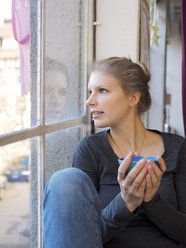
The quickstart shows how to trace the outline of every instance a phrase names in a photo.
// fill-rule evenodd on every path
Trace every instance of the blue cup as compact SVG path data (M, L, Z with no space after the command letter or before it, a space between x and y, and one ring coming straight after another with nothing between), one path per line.
M157 160L157 157L155 156L146 156L145 159L146 161L151 160L156 164L159 166L159 164Z
M136 165L136 163L142 159L145 159L147 161L150 159L155 163L158 165L159 165L157 159L157 157L153 156L145 156L147 157L141 156L132 156L132 159L130 164L126 172L127 175L131 169ZM121 162L126 158L124 157L118 159L119 164L123 163Z

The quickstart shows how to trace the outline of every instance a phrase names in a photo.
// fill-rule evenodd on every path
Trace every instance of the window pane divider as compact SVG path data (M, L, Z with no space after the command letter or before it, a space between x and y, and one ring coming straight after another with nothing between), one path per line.
M85 125L86 121L86 117L84 115L83 117L69 120L59 122L59 123L50 124L42 126L35 127L18 131L6 134L0 136L0 146L2 146L6 145L33 137L40 136L53 132L63 129L66 129L71 127L80 125L84 123Z

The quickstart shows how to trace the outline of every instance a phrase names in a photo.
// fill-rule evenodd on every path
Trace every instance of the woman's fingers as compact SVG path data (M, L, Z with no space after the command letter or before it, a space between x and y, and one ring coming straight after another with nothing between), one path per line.
M124 179L126 172L126 171L129 166L131 162L132 153L129 153L129 154L123 161L119 167L118 172L118 178L117 176L118 182L119 182Z
M140 190L138 191L144 192L146 185L146 183L145 178L140 185L138 189Z
M145 166L145 161L144 159L140 161L130 170L130 172L126 175L121 174L123 173L123 172L119 170L118 175L118 180L120 185L121 193L122 198L125 203L127 207L131 212L135 210L142 202L144 197L145 187L145 176L147 172L147 168ZM124 167L125 173L128 166L124 165Z
M126 177L126 171L130 163L127 162L130 161L131 163L131 156L129 160L128 159L126 160L127 166L123 163L123 167L119 168L118 173L118 182L121 182L125 177L125 188L127 189L133 182L136 178L140 171L141 171L145 164L145 160L143 159L139 161L127 175ZM140 179L139 177L138 182Z
M151 192L152 190L152 186L153 188L152 183L151 176L148 174L146 176L146 192Z
M141 159L129 172L126 176L126 172L131 162L132 156L136 156L136 153L130 153L123 161L118 170L118 181L120 185L122 197L125 203L128 208L133 210L140 205L142 201L147 202L151 200L156 193L158 189L161 182L162 176L166 169L166 165L162 157L157 157L157 159L159 166L151 160L145 161L145 159Z
M158 162L160 166L160 168L163 174L166 170L166 166L164 161L163 158L158 156L157 159Z
M126 178L126 186L130 186L131 184L131 191L135 191L134 192L138 190L138 189L142 183L144 179L147 172L147 168L145 166L145 162L146 161L143 160L139 161L137 165L133 168L134 169L130 171Z
M147 163L147 168L149 176L150 176L152 185L154 186L161 180L161 176L162 174L160 170L156 164L153 164L155 163L151 160L150 159Z
M164 160L160 157L158 157L157 160L158 160L159 166L156 165L158 164L156 164L151 160L150 159L147 163L147 166L148 172L151 177L152 184L155 185L158 183L160 183L162 176L166 169L166 166Z
M152 160L149 160L147 163L147 168L148 172L146 176L146 186L145 190L144 201L147 202L151 200L154 196L158 190L158 189L160 185L163 174L165 172L166 168L165 162L164 162L163 158L159 157L157 157L157 158L159 165L158 167Z

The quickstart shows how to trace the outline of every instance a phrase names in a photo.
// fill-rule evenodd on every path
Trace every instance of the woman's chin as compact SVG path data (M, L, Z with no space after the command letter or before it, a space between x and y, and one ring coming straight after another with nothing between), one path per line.
M107 124L100 121L94 120L94 124L96 128L105 128L109 126Z

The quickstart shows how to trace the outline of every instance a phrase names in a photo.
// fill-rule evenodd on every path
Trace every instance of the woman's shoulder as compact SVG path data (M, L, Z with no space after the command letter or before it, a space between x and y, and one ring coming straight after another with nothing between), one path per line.
M179 142L185 142L186 140L184 137L178 134L172 133L164 132L154 129L147 129L150 131L158 134L163 136L164 139L171 140Z
M165 137L163 138L170 142L172 142L176 145L177 144L182 144L186 142L186 139L182 136L178 134L172 133L170 133L162 132L162 136Z
M174 153L176 154L180 152L180 150L185 150L186 146L186 139L182 136L178 134L172 133L162 132L158 130L152 130L154 131L162 136L164 145L165 147L166 152L170 153Z

